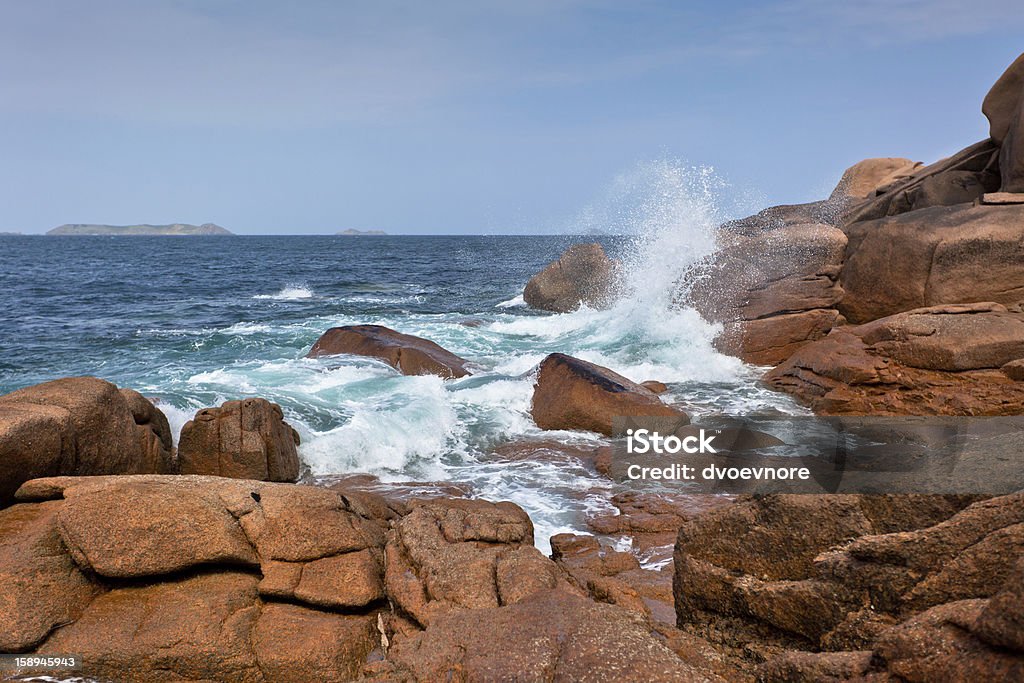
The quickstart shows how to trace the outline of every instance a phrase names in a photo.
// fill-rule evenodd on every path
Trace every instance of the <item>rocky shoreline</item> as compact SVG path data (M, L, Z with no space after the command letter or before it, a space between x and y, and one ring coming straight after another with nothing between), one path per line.
M840 681L1024 680L1024 495L850 495L699 496L659 491L618 493L611 498L616 514L593 514L586 522L594 535L557 534L547 557L536 548L533 524L521 506L472 498L445 483L385 484L360 475L313 483L301 470L298 435L277 405L251 396L199 411L175 440L159 404L98 378L60 378L0 397L0 652L82 655L86 677L117 681ZM930 167L904 159L871 159L850 168L828 201L776 208L721 227L718 251L679 295L721 326L720 349L767 368L763 383L792 395L821 415L1024 415L1024 55L995 84L982 107L991 124L990 138ZM658 377L625 377L594 363L553 352L538 367L530 417L544 430L583 430L612 436L614 416L661 416L687 427L687 410L662 400ZM370 324L328 329L308 354L371 356L407 375L472 376L475 365L428 340ZM528 283L523 299L536 308L558 311L609 304L617 294L620 267L596 245L576 245ZM506 459L542 452L607 473L609 447L570 448L556 442L522 442L495 448ZM613 547L604 541L612 535L630 539L630 548Z

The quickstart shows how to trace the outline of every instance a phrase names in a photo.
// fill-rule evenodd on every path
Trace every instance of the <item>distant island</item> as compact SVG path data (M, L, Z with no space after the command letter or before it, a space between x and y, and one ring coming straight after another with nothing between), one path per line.
M9 231L0 231L0 236L19 236L23 234L19 232Z
M147 224L121 226L94 224L65 224L48 231L46 235L77 235L100 236L115 236L119 235L140 236L167 235L233 235L229 230L212 223L205 223L201 225L181 224L155 225Z
M385 231L379 230L368 230L364 231L353 229L348 229L337 233L338 235L351 236L383 236L388 234Z

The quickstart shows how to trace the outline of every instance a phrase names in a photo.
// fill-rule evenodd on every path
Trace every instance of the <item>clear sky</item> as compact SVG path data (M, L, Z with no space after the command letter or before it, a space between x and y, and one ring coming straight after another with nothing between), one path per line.
M1024 48L1024 15L1017 0L792 0L683 2L550 0L365 2L228 0L0 1L0 231L41 232L61 223L215 222L239 233L332 233L349 227L403 233L565 232L619 175L650 159L713 166L736 191L770 204L806 201L826 195L845 167L869 156L906 156L929 163L988 135L979 104L991 84Z

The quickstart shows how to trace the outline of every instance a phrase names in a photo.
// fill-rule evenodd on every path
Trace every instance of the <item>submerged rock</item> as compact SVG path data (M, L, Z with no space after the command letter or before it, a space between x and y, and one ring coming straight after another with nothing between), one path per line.
M1011 415L1024 413L1024 388L998 369L1024 355L1024 314L1010 312L1002 305L989 302L917 309L864 324L836 329L827 337L800 349L789 359L765 375L764 381L773 388L790 393L820 414L852 414Z
M471 374L466 361L429 340L395 331L379 325L353 325L333 328L324 333L313 346L307 356L313 358L326 355L349 354L373 357L382 360L406 375L436 374L444 378L458 378Z
M684 412L663 403L654 392L604 367L560 353L550 355L540 364L532 402L531 414L540 429L585 430L611 435L613 418L617 416L666 416L679 418L681 425L689 421Z
M556 312L566 312L576 309L581 303L591 307L603 307L609 303L613 292L616 263L608 258L600 244L574 244L566 249L559 259L551 263L528 281L523 294L526 303L534 308Z
M0 397L0 506L9 504L16 489L25 481L41 476L107 474L163 473L173 471L172 444L166 418L153 404L136 392L119 389L111 383L94 377L77 377L56 380L24 388Z
M283 420L281 407L262 398L248 398L243 400L229 401L217 408L207 408L198 412L195 417L183 426L178 449L178 465L181 474L199 474L268 481L295 481L299 474L299 460L297 450L299 439L297 432Z

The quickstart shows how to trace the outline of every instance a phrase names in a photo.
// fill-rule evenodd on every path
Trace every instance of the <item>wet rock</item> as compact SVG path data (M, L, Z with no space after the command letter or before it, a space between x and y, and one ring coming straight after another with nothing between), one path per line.
M550 355L540 364L532 402L531 414L540 429L586 430L611 435L613 416L660 416L677 417L683 424L689 420L682 411L666 405L650 390L604 367L562 354L556 353Z
M1005 307L992 302L923 308L888 317L860 326L848 326L834 331L827 337L804 347L764 377L768 386L789 393L821 414L879 414L998 415L1024 412L1024 390L998 369L1024 354L1024 314L1008 312Z
M91 376L61 379L24 388L0 397L0 507L10 503L12 495L21 483L41 476L160 472L171 472L172 464L169 431L164 429L166 419L155 406L134 392L124 393L111 383Z
M965 205L936 207L852 225L848 228L849 241L839 282L845 294L838 309L850 322L861 323L912 309L937 305L991 301L1010 306L1024 299L1024 205Z
M466 361L431 341L411 335L400 333L380 325L353 325L333 328L324 333L313 346L307 356L313 358L326 355L349 354L378 358L406 375L434 374L446 379L462 377L471 374Z
M584 304L591 307L601 307L608 304L613 293L617 264L608 258L600 244L574 244L566 249L559 259L551 263L527 282L523 296L527 304L534 308L556 312L568 312Z
M392 680L405 678L415 680L476 680L585 681L634 680L655 681L705 681L709 678L685 663L653 637L643 618L611 605L603 605L556 590L537 593L523 601L510 606L468 610L441 616L423 632L412 637L398 640L389 653Z
M648 380L640 383L643 386L656 394L660 394L665 393L668 389L667 385L662 382L655 380Z
M823 223L784 224L749 236L728 235L720 240L723 245L701 275L695 278L689 299L705 318L726 324L715 345L722 351L756 364L775 365L804 344L822 337L834 326L843 322L835 307L844 294L837 279L847 241L846 235L839 229Z
M295 481L299 474L299 460L297 450L299 439L297 432L283 420L281 407L262 398L249 398L224 403L218 408L205 408L182 427L178 453L179 471L183 474L210 475L268 481Z

